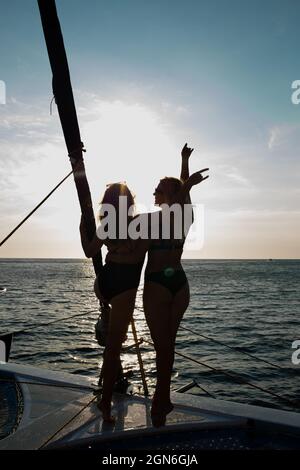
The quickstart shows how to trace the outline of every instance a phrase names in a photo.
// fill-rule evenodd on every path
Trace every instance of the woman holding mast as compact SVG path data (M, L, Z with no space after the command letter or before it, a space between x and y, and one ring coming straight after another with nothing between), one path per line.
M94 256L100 251L102 246L106 246L108 250L104 266L95 281L95 294L102 301L110 305L108 336L107 337L102 371L103 377L103 387L101 400L98 406L102 412L104 422L114 422L111 412L111 403L114 385L117 378L120 360L120 351L134 310L136 294L147 247L148 241L138 240L131 240L128 235L124 240L118 237L118 222L113 228L116 234L115 238L99 238L97 232L91 242L88 238L83 219L81 219L80 229L82 246L86 256L90 258ZM134 197L125 183L115 183L108 186L101 202L101 208L107 205L114 209L117 222L119 218L121 195L126 203L125 209L128 216L125 222L127 232L130 223L134 216ZM104 220L104 215L100 215L100 222Z

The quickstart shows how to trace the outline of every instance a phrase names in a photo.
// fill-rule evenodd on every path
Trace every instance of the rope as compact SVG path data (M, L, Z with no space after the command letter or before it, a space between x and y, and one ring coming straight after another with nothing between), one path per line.
M197 336L202 337L213 342L226 347L230 349L248 356L257 360L265 363L273 367L283 370L285 370L285 368L279 365L263 359L252 354L248 353L241 348L234 347L220 341L214 339L205 335L199 333L186 327L180 326L180 328L181 328L192 333Z
M274 397L281 401L286 403L293 407L295 406L295 402L291 399L283 397L274 392L249 382L239 375L230 373L222 369L211 366L201 361L197 360L175 350L175 354L197 364L205 367L211 370L222 374L240 383L246 384L253 388L257 389ZM95 310L90 311L62 318L46 323L37 326L35 325L26 329L13 332L12 334L16 335L30 331L34 329L42 327L65 320L95 312ZM185 327L180 327L205 338L228 347L235 350L237 349L226 344L200 334L193 331ZM78 388L73 386L63 386L52 384L53 385L38 383L34 383L35 385L55 386L63 388ZM210 396L215 398L213 395L197 383L194 384L197 386ZM149 341L144 339L145 343L146 343L154 347L153 343ZM8 380L0 379L2 381L10 382ZM132 334L136 337L136 332ZM28 383L33 385L33 381ZM252 379L252 377L248 375L248 377ZM24 384L27 382L19 382ZM146 386L147 393L148 392L147 385ZM141 371L145 369L142 367ZM269 363L275 366L275 364ZM79 387L82 389L84 387Z
M53 96L50 103L50 115L52 115L52 106L54 99L55 101L55 96Z
M97 399L97 396L95 396L85 405L80 409L78 413L77 413L62 426L51 436L39 447L39 450L43 448L55 437L67 426L87 408L91 403Z
M215 395L214 395L202 386L196 382L195 383L195 387L198 387L199 388L209 396L210 396L210 397L215 399L216 398Z
M139 364L143 385L144 393L145 397L149 395L144 368L143 362L139 346L141 344L138 339L136 330L133 318L131 322L132 331L135 343L134 346L135 346ZM90 313L95 312L95 309L90 311L86 312L69 316L70 317L65 317L54 320L50 322L41 324L36 326L37 325L32 325L32 326L23 330L20 330L8 333L6 334L12 334L15 336L19 334L25 333L34 329L43 327L48 326L52 324L57 323L60 321L66 320L81 316L86 315ZM34 383L37 385L48 385L46 384L42 384ZM25 384L27 382L18 382ZM70 387L66 386L66 388L74 388ZM96 389L91 389L94 390Z
M78 161L77 163L71 172L70 172L53 188L44 198L24 219L0 242L0 247L18 230L33 213L47 200L70 175L74 172L81 161Z
M209 369L222 374L229 377L234 380L248 385L263 392L271 395L281 401L286 403L295 408L295 402L291 399L283 397L267 389L265 389L244 379L244 378L238 375L234 374L234 375L222 369L216 368L200 361L178 352L175 349L175 354L176 354L199 365L203 366ZM144 341L152 346L155 346L152 342L145 340ZM249 375L247 376L252 379Z
M42 323L38 325L34 325L30 326L29 327L22 330L18 330L11 332L5 334L12 334L15 336L21 334L26 333L29 331L35 330L36 328L40 328L51 325L51 324L58 323L58 322L70 319L81 316L87 315L87 314L95 312L95 310L91 310L82 313L73 315L66 317L64 317L51 321L47 323Z
M216 368L200 361L183 354L175 351L175 355L176 354L186 359L205 367L209 369L223 374L238 382L246 384L263 392L271 395L279 400L289 404L289 405L294 407L295 405L294 401L290 399L282 397L274 392L263 388L255 384L249 382L236 374L234 375L228 372L218 368ZM199 336L236 351L241 352L248 356L266 363L272 366L281 369L285 369L280 366L265 360L264 360L244 351L214 339L207 336L194 331L186 327L179 327L194 334ZM16 335L20 334L25 333L34 329L39 328L70 319L81 316L86 315L89 313L95 312L95 310L91 310L86 312L69 316L54 320L50 322L39 325L33 325L30 327L25 329L12 332L7 334L12 334ZM209 392L202 387L198 384L196 385L209 395ZM151 341L143 340L151 346L155 346ZM144 371L142 363L141 373L142 375L143 385L144 382L142 370ZM134 335L134 331L133 334L136 343L136 330ZM141 361L138 354L139 362ZM144 388L148 392L146 383L146 389ZM253 377L247 376L251 378Z

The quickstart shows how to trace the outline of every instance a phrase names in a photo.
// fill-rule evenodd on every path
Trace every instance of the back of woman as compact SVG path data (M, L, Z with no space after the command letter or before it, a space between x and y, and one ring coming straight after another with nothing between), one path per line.
M145 255L145 248L137 241L130 240L128 234L128 228L134 214L134 198L127 186L123 183L116 183L107 187L100 205L100 225L92 241L87 240L83 220L80 228L83 248L87 257L92 257L105 245L108 251L105 264L94 282L95 293L100 300L111 306L109 317L109 325L102 369L103 383L102 397L98 406L102 412L104 421L113 423L114 419L111 414L111 404L113 389L118 373L121 347L134 311L136 295Z

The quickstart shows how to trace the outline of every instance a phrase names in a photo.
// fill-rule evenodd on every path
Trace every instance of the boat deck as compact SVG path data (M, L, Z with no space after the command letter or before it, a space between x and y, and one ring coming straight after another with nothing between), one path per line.
M16 430L0 441L0 449L75 448L122 448L125 439L128 450L129 441L134 448L157 448L159 443L169 445L171 441L174 448L176 439L182 442L187 439L194 447L197 437L199 449L205 440L207 447L218 437L218 443L240 448L242 439L244 448L250 431L255 426L256 430L263 429L265 434L274 431L274 424L277 431L293 437L289 439L288 444L293 439L293 446L300 446L300 414L200 397L187 394L172 393L172 401L176 407L167 417L166 427L156 428L152 426L150 414L151 399L136 395L115 394L113 400L113 413L117 418L115 424L103 423L101 412L97 409L97 398L94 393L93 383L95 379L8 363L0 363L0 377L13 377L22 389L23 401L22 415Z

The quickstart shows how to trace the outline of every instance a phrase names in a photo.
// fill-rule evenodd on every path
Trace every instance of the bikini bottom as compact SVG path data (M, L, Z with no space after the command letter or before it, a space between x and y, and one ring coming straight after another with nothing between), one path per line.
M172 268L166 268L165 270L157 272L145 273L145 282L149 282L148 281L156 283L168 289L172 295L174 297L179 290L187 283L187 278L185 273L183 269L178 269L176 270Z
M143 263L128 264L123 263L107 262L102 268L100 273L98 276L98 286L101 294L105 300L109 302L112 298L128 290L137 289L139 285L142 267Z

